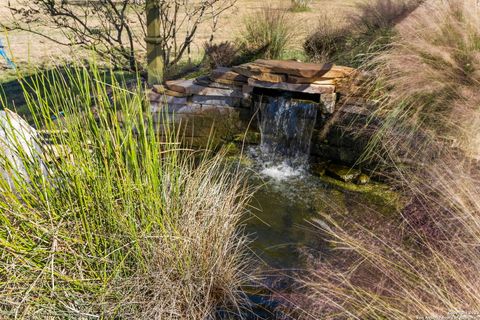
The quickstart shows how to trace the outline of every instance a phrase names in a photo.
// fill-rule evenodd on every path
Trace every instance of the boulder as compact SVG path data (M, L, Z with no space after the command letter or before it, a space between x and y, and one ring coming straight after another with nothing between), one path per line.
M29 171L27 166L31 164L36 164L45 176L47 174L45 164L42 158L43 153L38 142L38 135L35 129L17 114L7 109L0 111L0 151L2 155L0 158L0 174L5 182L6 181L12 191L15 187L14 180L20 179L26 182L30 182Z

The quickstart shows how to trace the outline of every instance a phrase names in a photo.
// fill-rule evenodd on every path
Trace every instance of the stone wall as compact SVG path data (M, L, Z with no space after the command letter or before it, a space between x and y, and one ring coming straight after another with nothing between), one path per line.
M287 92L301 99L308 100L318 103L319 113L315 132L312 141L312 156L321 157L349 165L355 165L365 149L369 136L359 134L362 124L366 122L371 112L372 103L352 96L360 95L359 82L361 78L358 72L351 68L332 65L322 65L292 61L258 60L254 62L230 68L220 68L213 71L210 75L191 80L168 81L162 86L154 86L150 96L152 111L157 119L167 117L170 123L181 130L187 143L195 147L205 147L208 141L214 145L232 141L237 136L246 132L258 130L253 100L258 95Z

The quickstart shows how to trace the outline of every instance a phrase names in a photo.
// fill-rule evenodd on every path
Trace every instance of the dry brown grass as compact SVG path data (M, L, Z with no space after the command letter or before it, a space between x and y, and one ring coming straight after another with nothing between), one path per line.
M240 41L242 47L246 54L253 53L259 57L269 59L281 59L287 50L292 47L292 42L295 37L295 26L292 19L292 14L285 8L267 5L255 12L245 18L244 23L244 27Z
M371 0L359 4L356 11L353 16L354 23L358 26L367 30L373 30L386 28L390 28L394 26L409 15L417 7L421 0Z
M377 67L381 92L387 88L387 100L377 112L387 119L384 128L384 134L393 137L389 130L405 131L404 125L414 134L416 128L421 127L425 134L429 134L436 138L442 137L446 142L451 142L453 147L459 147L470 156L477 158L480 154L480 147L477 128L480 123L476 109L480 103L478 92L480 85L480 8L476 1L466 1L428 2L406 21L398 26L400 37L394 44L392 50L380 56L373 62ZM398 144L406 145L403 149L407 152L410 145L415 144L420 147L420 142L416 136L411 134L406 136L399 134ZM398 147L394 140L389 143L394 150ZM422 139L428 144L430 139Z
M125 88L124 79L112 77L110 85L105 83L103 73L92 63L87 67L78 66L54 71L50 76L40 73L30 83L32 88L24 92L36 127L57 132L60 124L63 133L50 136L52 145L46 145L38 158L51 159L45 167L28 154L39 155L37 149L17 153L25 167L21 175L8 157L0 156L0 278L0 318L39 319L57 318L64 319L95 318L110 319L212 319L219 308L236 314L245 299L241 287L249 281L246 238L240 230L249 196L241 175L224 163L221 154L214 155L181 148L175 134L168 134L168 123L163 122L165 136L156 135L152 115L143 111L141 106L147 106L144 88L140 81ZM27 146L19 146L22 140L10 138L11 150L23 150ZM52 120L52 115L64 114L61 123ZM5 107L5 101L0 97L0 107Z
M391 50L380 55L374 62L378 76L375 94L384 99L377 113L385 120L377 132L377 140L373 142L372 152L383 150L384 161L396 169L398 185L409 203L391 226L387 224L381 229L366 225L354 224L347 229L343 224L326 216L328 225L317 223L318 227L329 233L339 258L329 263L319 261L310 276L304 283L312 299L309 311L326 319L412 319L426 316L455 318L455 311L467 319L477 319L480 315L480 204L478 196L480 189L480 169L477 158L479 153L478 138L480 131L478 124L480 102L476 93L480 91L479 73L480 33L479 7L475 0L451 0L442 2L428 1L398 27L399 36ZM398 166L398 160L406 158L416 166Z
M69 59L79 59L77 52L66 47L59 46L39 36L22 31L12 31L8 34L11 44L12 52L16 60L21 66L29 62L36 65L53 64L60 58ZM310 4L312 11L296 13L293 16L298 37L294 42L296 49L301 49L304 37L311 31L312 25L312 21L317 21L323 14L335 12L336 15L341 15L354 9L353 5L361 0L332 1L328 0L316 0ZM226 12L220 17L214 39L216 43L227 41L232 41L241 35L242 27L242 19L250 15L263 7L267 3L250 0L238 0L237 5L233 8ZM211 21L206 21L199 28L198 35L192 47L192 54L193 58L200 58L203 50L203 44L209 41L211 34ZM51 36L63 39L61 31L47 26L33 26L39 30L37 31L46 32ZM0 2L0 19L7 22L10 17L8 11L5 7L6 3ZM273 2L277 6L288 7L290 4L290 0L281 0ZM14 4L14 0L10 2Z
M419 6L420 0L368 0L356 4L355 9L347 14L341 15L333 15L330 13L325 13L323 17L319 19L318 23L314 31L307 37L304 45L304 49L307 54L313 61L322 62L331 62L356 66L361 65L378 50L382 50L387 47L393 34L393 27L415 9Z

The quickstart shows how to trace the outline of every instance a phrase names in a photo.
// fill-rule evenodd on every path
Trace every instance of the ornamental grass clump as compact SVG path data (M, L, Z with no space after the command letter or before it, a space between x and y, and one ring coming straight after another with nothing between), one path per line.
M329 62L356 67L361 66L368 61L379 52L388 48L395 33L394 27L420 5L421 0L371 0L356 3L354 10L345 17L340 18L334 14L325 14L319 20L314 30L306 39L303 46L308 57L313 61L322 63Z
M0 318L105 318L128 319L210 319L220 309L237 312L243 304L241 289L247 279L245 251L246 240L239 230L239 223L248 196L241 177L222 163L222 156L196 152L186 149L179 144L175 132L169 131L165 116L161 135L155 127L156 120L152 118L141 81L128 85L120 78L113 76L107 77L95 67L74 66L53 72L49 77L39 74L28 82L23 81L24 94L36 127L49 135L39 140L43 146L41 154L47 172L29 157L25 157L27 177L16 174L15 166L6 168L15 181L13 187L2 178L0 184Z
M478 131L479 121L476 111L480 103L478 92L480 85L480 8L477 2L470 0L460 1L451 0L439 2L431 1L426 3L406 20L398 26L399 37L393 44L391 49L375 58L372 64L375 65L377 78L375 85L376 92L387 92L386 99L376 113L386 119L378 135L380 141L385 140L381 135L392 138L397 137L401 139L391 139L385 146L391 150L401 150L406 153L432 149L440 139L476 159L480 154ZM420 140L416 134L420 130L424 138ZM432 138L435 143L429 147ZM412 148L413 143L418 147Z
M280 59L290 47L295 35L295 27L291 21L288 10L280 7L275 7L269 4L263 7L245 18L244 23L244 29L241 37L239 40L240 45L243 49L243 55L248 56L260 57L268 59Z
M480 204L478 196L480 191L479 136L480 48L480 20L478 3L473 0L451 0L447 1L428 1L397 26L398 35L390 49L377 56L370 67L375 76L370 97L380 99L376 112L376 133L366 156L381 154L385 164L393 169L396 174L390 178L405 200L405 206L393 217L379 217L383 222L361 224L349 221L348 226L342 221L331 217L324 217L315 224L329 234L332 246L340 258L327 261L316 261L309 276L304 279L303 284L310 298L310 305L305 309L316 315L333 319L355 319L478 318L480 314Z
M311 7L310 6L312 2L312 0L291 0L291 5L289 10L292 12L306 12L311 11Z

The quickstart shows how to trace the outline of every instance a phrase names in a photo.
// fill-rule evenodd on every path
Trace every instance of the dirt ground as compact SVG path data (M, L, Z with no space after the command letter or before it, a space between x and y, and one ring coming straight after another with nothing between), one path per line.
M9 49L17 65L25 68L29 66L41 67L64 60L70 60L78 58L79 49L73 50L68 47L59 45L38 35L23 31L11 31L7 33L0 30L0 35L4 41L8 38ZM325 15L341 16L354 8L354 4L361 0L313 0L311 7L312 11L299 13L290 13L291 19L295 20L298 38L293 45L300 49L303 38L314 29L319 20ZM236 6L223 14L219 22L215 38L216 42L228 40L233 40L238 37L242 29L242 19L267 4L263 1L245 0L238 0ZM193 54L198 56L201 52L202 45L211 35L211 26L206 22L199 30L198 35L193 47ZM59 39L63 37L61 31L50 26L36 26L37 30ZM6 6L8 1L0 0L0 21L5 22L11 21L11 16ZM5 81L8 75L12 76L12 72L7 70L4 61L0 58L0 81ZM270 1L272 6L285 7L290 6L290 0Z

